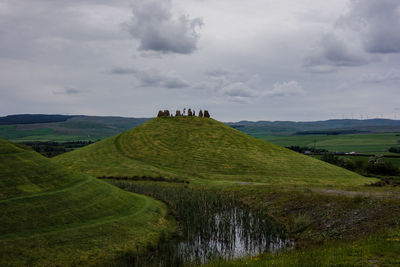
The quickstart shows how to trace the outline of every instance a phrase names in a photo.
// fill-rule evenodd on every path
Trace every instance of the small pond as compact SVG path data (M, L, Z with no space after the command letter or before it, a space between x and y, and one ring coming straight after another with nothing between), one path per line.
M221 195L211 191L183 187L145 185L126 182L119 182L114 184L132 192L146 194L166 202L174 211L180 227L179 235L173 238L166 238L162 237L158 246L145 255L133 257L127 260L127 264L131 266L182 266L203 264L213 260L222 259L227 260L256 255L265 252L275 252L293 245L292 241L288 239L284 227L273 220L264 213L242 204L232 195Z

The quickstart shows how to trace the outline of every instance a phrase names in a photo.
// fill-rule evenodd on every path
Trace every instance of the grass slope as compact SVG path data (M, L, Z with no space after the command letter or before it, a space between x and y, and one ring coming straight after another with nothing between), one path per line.
M165 218L167 212L164 204L144 196L126 192L108 184L90 177L84 174L73 172L32 151L21 149L6 141L0 141L0 266L46 265L96 264L109 261L122 251L143 248L149 244L155 244L161 231L165 230L171 225Z
M156 118L136 128L92 145L55 157L53 160L71 168L96 176L156 176L185 178L190 177L217 180L252 181L270 183L318 184L331 185L358 185L367 183L371 180L337 167L272 144L254 138L212 119L193 117L171 117L167 118Z

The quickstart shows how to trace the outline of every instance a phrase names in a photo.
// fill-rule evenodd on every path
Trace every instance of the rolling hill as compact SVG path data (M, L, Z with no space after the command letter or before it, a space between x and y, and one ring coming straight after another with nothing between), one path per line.
M58 142L73 141L95 141L109 137L128 130L150 120L150 118L136 118L104 116L68 115L40 114L17 114L0 117L0 139L4 139L16 142L45 141L54 141ZM364 134L381 133L396 133L400 132L400 120L378 119L356 120L358 119L337 119L335 120L302 122L288 121L251 121L227 122L226 124L245 133L254 137L261 138L273 136L292 136L296 137L306 135L343 135L360 133Z
M280 184L288 183L292 184L339 185L358 185L367 183L373 180L362 177L354 173L249 136L213 119L193 117L169 117L167 118L155 118L131 130L96 143L56 157L53 160L72 169L81 171L96 177L105 176L137 176L173 178L199 178L211 180L247 181Z
M0 139L4 139L16 142L39 141L55 141L59 142L70 141L79 141L90 140L94 141L115 135L139 125L150 119L142 118L106 117L96 116L70 115L54 115L32 114L23 114L21 115L11 115L4 117L0 117Z
M143 247L157 242L160 231L168 230L171 225L165 218L167 211L165 205L148 197L130 193L81 173L73 172L62 166L55 163L35 152L18 147L6 141L0 139L0 266L30 266L35 265L50 266L94 265L111 261L124 251Z

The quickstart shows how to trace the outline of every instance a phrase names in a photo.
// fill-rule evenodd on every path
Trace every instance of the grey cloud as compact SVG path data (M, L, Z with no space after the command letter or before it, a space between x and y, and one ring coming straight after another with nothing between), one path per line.
M240 72L235 72L216 70L205 72L206 77L201 84L197 86L213 91L218 95L224 97L230 102L245 103L249 103L258 98L263 97L287 97L304 95L307 93L297 81L291 81L274 84L272 90L261 90L263 84L258 75L246 75L246 73Z
M172 4L170 0L163 0L159 1L151 0L137 0L133 8L133 20L129 25L129 29L132 36L140 42L139 49L164 53L168 53L189 54L193 52L197 49L197 43L199 38L198 29L204 24L201 18L190 19L187 15L182 15L178 17L174 17L172 13Z
M167 77L169 78L165 80L163 84L166 88L171 88L169 89L178 88L182 88L189 87L189 84L185 81L182 79L178 77Z
M205 75L208 76L215 77L219 77L224 76L229 74L229 72L225 70L217 69L212 69L214 70L209 70L205 71Z
M219 69L211 69L204 72L205 76L203 80L200 84L194 86L194 88L206 89L214 93L216 96L221 97L229 102L244 103L249 103L253 99L261 95L259 91L256 90L257 86L254 81L255 81L256 75L250 76L243 72L239 71L231 71Z
M370 73L366 74L362 77L362 81L370 83L380 83L392 81L400 81L400 70L391 70L391 71L384 73Z
M351 26L358 25L357 30L360 30L362 34L361 36L365 50L371 53L400 53L400 1L396 0L359 0L357 1L352 1L350 7L350 12L343 18L344 22Z
M137 70L133 68L126 68L116 67L110 70L111 75L112 74L121 75L129 74L133 74L137 73Z
M331 30L325 33L320 39L315 49L304 59L303 66L307 71L317 73L327 73L335 71L341 67L352 67L364 65L370 63L370 54L400 53L400 1L396 0L351 0L348 11L337 19Z
M138 71L135 75L135 76L139 81L141 86L146 87L162 87L172 89L177 89L189 87L189 86L188 82L187 82L180 77L173 73L165 74L161 73L157 70L151 69L147 70Z
M334 33L326 34L322 37L318 45L317 49L314 50L311 55L308 56L304 59L303 66L307 71L315 73L328 73L336 71L338 67L346 67L359 66L367 64L368 60L365 56L360 50L355 47L350 47L343 38L339 38L340 33Z
M74 88L66 87L61 90L55 91L53 91L53 94L66 95L73 95L82 93L82 91Z
M321 74L336 72L337 71L337 67L326 64L315 57L308 57L310 58L306 58L303 63L303 66L306 71L310 73Z
M221 93L224 95L234 97L248 98L257 96L258 94L259 93L250 88L245 84L241 82L235 82L237 83L233 83L226 86L221 89Z
M126 37L121 30L121 23L125 20L129 18L129 12L126 12L123 6L120 6L122 1L116 1L111 4L106 5L104 0L100 1L89 0L87 1L79 1L75 0L71 1L61 0L57 1L43 0L32 1L26 0L16 0L14 1L0 1L0 36L0 57L10 58L43 60L47 59L52 60L68 60L72 61L83 60L90 57L89 53L93 51L86 51L86 46L82 45L82 42L104 41L119 40ZM76 56L70 54L82 51L82 55Z
M115 67L110 70L109 73L115 75L132 75L140 82L140 86L145 87L162 87L171 89L175 89L189 87L188 83L180 77L173 73L164 74L159 71L155 69L138 70L134 68L129 68Z
M324 47L323 51L323 55L327 61L336 66L358 66L366 64L367 60L358 55L351 52L344 42L339 40L333 35L326 35L322 41L322 46Z
M290 82L275 83L272 90L270 91L265 92L264 95L276 97L281 96L279 97L296 96L305 95L305 91L300 84L296 81L288 81Z
M251 103L251 101L248 97L234 96L235 97L229 96L228 99L229 102L237 103L242 104L247 104Z

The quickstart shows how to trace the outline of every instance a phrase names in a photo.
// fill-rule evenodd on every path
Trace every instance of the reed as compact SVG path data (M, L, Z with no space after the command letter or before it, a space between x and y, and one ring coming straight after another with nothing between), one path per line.
M161 184L154 182L136 182L120 180L112 180L111 183L125 190L136 193L148 195L167 203L180 225L180 229L176 238L160 240L159 245L146 255L126 257L127 262L149 266L172 266L202 264L218 258L229 259L254 255L267 251L273 251L281 249L290 243L286 239L287 235L284 227L273 221L262 209L256 209L242 203L235 194L231 194L214 189L191 186L183 184Z

